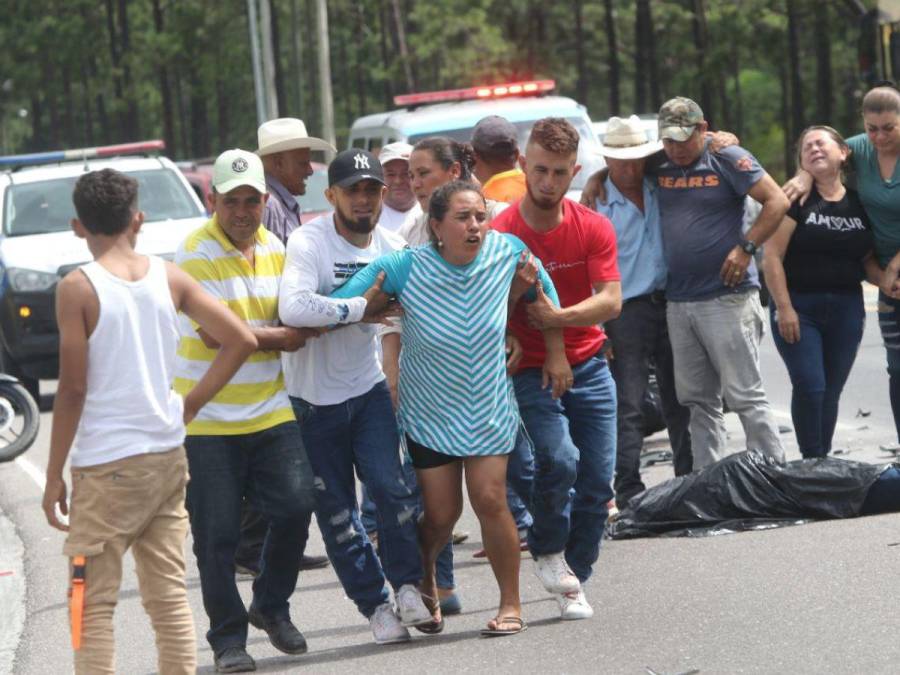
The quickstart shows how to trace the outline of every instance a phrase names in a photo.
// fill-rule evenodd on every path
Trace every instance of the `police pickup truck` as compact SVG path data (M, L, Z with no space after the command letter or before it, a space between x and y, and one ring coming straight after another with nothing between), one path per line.
M348 147L364 148L377 153L379 149L388 143L402 141L412 144L428 136L445 136L461 142L470 142L473 127L484 117L490 115L502 116L515 125L519 132L519 147L523 153L530 130L536 121L545 117L563 117L570 121L580 135L578 161L583 167L572 183L569 197L577 199L586 179L595 171L604 166L599 144L585 107L571 98L549 95L555 88L554 80L537 80L451 90L409 94L393 97L397 110L367 115L359 118L351 125Z
M139 143L85 149L0 157L0 213L3 219L0 234L0 369L20 378L32 393L37 393L39 379L52 379L58 376L58 332L55 319L54 300L57 283L66 274L92 258L85 242L74 235L70 223L75 214L72 198L73 185L82 173L110 167L131 176L139 182L138 205L146 216L137 241L138 251L171 259L181 241L205 221L205 209L181 173L168 158L146 156L165 148L162 140Z

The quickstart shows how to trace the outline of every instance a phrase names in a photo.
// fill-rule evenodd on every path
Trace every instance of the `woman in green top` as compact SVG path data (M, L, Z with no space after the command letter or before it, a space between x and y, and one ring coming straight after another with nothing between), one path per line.
M872 89L863 97L862 108L865 132L847 139L851 152L850 159L856 175L856 190L872 224L876 257L882 270L879 297L879 323L887 353L890 399L897 433L900 440L900 161L900 92L892 86L880 86ZM812 185L812 176L802 170L783 187L790 200L808 196Z

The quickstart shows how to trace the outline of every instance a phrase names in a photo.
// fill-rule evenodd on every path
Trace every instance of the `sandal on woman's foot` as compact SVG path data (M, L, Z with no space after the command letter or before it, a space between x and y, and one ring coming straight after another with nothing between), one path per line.
M488 627L481 630L481 635L485 637L491 637L513 635L527 630L527 625L521 617L515 616L496 617L493 621L495 628ZM498 627L504 624L514 624L516 627L503 629Z
M427 635L433 635L441 633L444 628L444 620L441 611L440 604L433 598L424 594L420 594L426 607L431 612L433 617L438 616L432 622L423 624L415 625L415 629Z

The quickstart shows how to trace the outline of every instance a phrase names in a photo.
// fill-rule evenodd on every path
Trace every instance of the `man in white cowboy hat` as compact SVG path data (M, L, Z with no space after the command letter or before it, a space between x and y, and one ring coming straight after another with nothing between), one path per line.
M617 444L615 480L616 504L622 510L631 498L646 489L640 477L640 457L643 441L642 403L647 393L650 364L654 364L664 417L668 428L676 476L691 472L692 463L689 410L678 403L675 392L672 351L667 329L665 291L667 269L663 254L657 192L654 182L643 175L646 158L662 150L661 142L650 141L638 117L633 115L626 119L612 117L609 121L602 151L608 167L603 193L592 206L611 220L616 232L623 304L620 316L604 325L612 347L610 366L618 391Z
M294 118L280 118L265 122L258 128L258 148L256 153L262 159L266 177L266 186L270 195L263 217L263 225L285 243L290 233L300 225L300 209L295 197L306 193L306 180L313 172L311 165L311 151L318 150L336 152L335 148L323 139L308 136L304 121Z

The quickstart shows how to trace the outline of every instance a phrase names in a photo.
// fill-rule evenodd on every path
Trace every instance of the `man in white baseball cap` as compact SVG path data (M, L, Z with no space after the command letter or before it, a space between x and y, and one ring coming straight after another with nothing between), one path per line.
M300 225L300 208L295 197L305 194L307 178L312 174L311 151L336 151L332 145L322 139L309 136L303 121L295 118L280 118L265 122L258 128L258 148L256 153L262 160L265 171L268 191L272 198L268 201L263 217L263 224L285 244L290 233Z
M402 226L416 218L422 211L415 195L412 190L409 172L409 159L413 148L410 144L403 142L395 142L385 145L380 151L379 160L383 168L385 183L388 189L384 197L381 216L377 224L393 232L397 232Z
M188 424L185 445L191 479L187 488L187 502L204 607L210 623L206 636L213 651L217 672L241 672L255 670L254 659L246 652L248 623L266 632L275 648L289 654L301 654L308 648L304 637L291 621L289 602L296 585L314 501L313 475L283 381L281 352L297 351L305 342L308 332L279 324L277 301L285 259L284 245L260 224L267 197L263 165L257 154L237 149L221 153L213 167L213 217L181 243L174 261L187 273L204 282L205 289L248 323L259 344L255 357L243 365L231 381L240 387L226 386ZM260 574L254 584L251 605L247 609L235 583L234 555L238 546L244 497L262 515L267 527ZM175 366L175 390L183 394L203 378L220 346L185 316L179 322L181 338Z
M640 455L643 443L642 404L647 393L650 363L654 363L664 417L668 428L675 475L691 472L692 463L689 410L679 404L675 394L672 350L667 330L665 289L667 270L663 253L656 183L644 176L646 158L662 150L662 142L649 140L638 116L633 115L627 118L612 117L608 122L602 150L608 166L608 174L604 182L605 198L598 198L592 206L611 220L616 231L619 270L621 275L623 305L620 316L604 325L612 347L611 371L616 382L618 395L616 472L614 482L617 506L623 509L632 497L645 489L640 476Z

